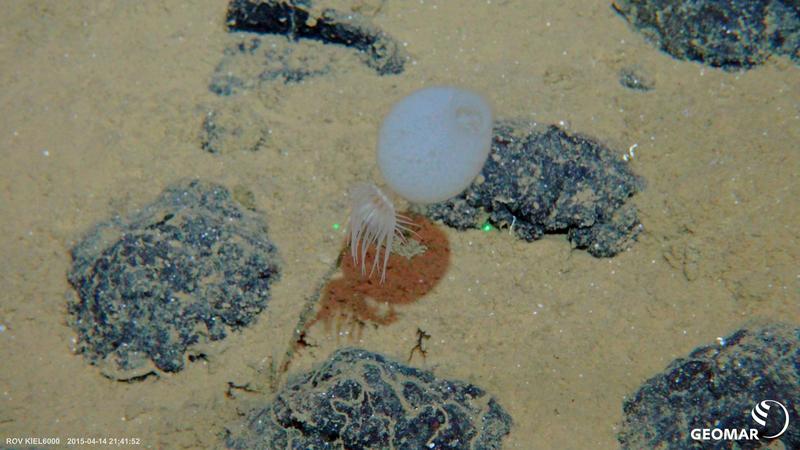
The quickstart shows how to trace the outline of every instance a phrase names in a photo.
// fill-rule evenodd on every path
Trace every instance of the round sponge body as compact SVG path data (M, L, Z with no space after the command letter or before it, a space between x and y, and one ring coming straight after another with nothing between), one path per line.
M378 146L378 163L384 179L393 191L414 203L433 203L443 201L456 195L465 189L480 172L490 151L493 119L491 108L482 96L464 89L452 87L430 87L414 92L396 103L384 120L380 130Z

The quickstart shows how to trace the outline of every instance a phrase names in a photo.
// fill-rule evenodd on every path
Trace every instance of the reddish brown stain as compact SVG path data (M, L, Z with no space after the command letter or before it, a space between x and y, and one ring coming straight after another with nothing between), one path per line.
M409 258L392 253L389 258L385 282L380 284L380 274L376 273L368 278L369 272L375 253L374 245L368 251L366 260L367 266L367 274L362 276L361 265L355 265L348 246L344 248L341 255L341 277L332 279L323 290L317 316L305 326L308 330L315 322L323 321L329 330L331 324L335 324L336 328L362 326L368 323L379 325L387 325L397 320L396 306L415 302L428 293L441 279L448 269L450 256L449 242L446 236L434 223L421 215L407 214L416 225L416 236L411 236L428 249L422 253Z

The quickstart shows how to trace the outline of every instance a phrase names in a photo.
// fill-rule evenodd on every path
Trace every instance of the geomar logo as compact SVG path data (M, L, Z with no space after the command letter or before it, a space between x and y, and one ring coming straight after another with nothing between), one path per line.
M755 405L755 406L751 411L751 416L755 422L763 427L767 427L767 420L769 416L769 412L772 405L777 405L783 412L784 423L780 431L770 436L761 436L766 439L773 439L779 437L787 430L789 423L789 416L787 408L781 403L775 400L767 399Z
M767 399L756 404L751 410L751 416L754 421L761 428L695 428L691 430L690 435L692 439L699 441L704 441L711 440L718 441L722 440L749 441L753 441L761 439L774 439L779 437L785 433L788 427L790 420L788 410L783 404L775 400ZM759 436L760 431L764 432L777 430L780 425L780 430L768 435ZM773 406L777 406L777 408L772 409ZM783 422L774 422L779 420Z

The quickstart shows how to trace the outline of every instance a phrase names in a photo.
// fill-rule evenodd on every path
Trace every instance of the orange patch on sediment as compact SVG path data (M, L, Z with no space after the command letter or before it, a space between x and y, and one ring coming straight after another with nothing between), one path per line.
M416 235L409 236L428 248L424 252L409 258L392 253L389 258L384 284L380 282L380 273L375 273L369 278L369 268L375 256L375 246L368 249L366 261L368 275L362 275L361 265L354 264L349 247L345 247L341 256L341 265L342 277L333 279L325 286L316 318L307 325L306 330L319 321L325 322L328 328L333 321L339 328L345 324L362 326L367 323L386 325L398 320L395 306L415 302L428 293L439 282L446 272L449 265L450 250L448 238L434 223L420 215L408 214L415 226Z

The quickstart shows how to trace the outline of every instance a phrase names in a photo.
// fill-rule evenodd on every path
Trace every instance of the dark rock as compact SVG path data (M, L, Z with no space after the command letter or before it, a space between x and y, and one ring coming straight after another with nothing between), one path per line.
M643 187L643 182L632 173L625 162L617 158L606 148L588 138L573 136L554 126L542 129L531 123L506 121L495 124L491 153L479 177L461 194L445 202L426 206L414 206L416 210L457 229L478 228L487 220L496 227L511 227L517 236L528 241L539 239L545 233L566 232L573 245L599 257L613 256L625 249L641 230L635 207L626 201Z
M184 368L185 354L204 342L223 339L228 331L249 325L266 305L272 284L279 276L279 261L275 247L268 239L266 226L259 216L238 206L224 187L196 180L166 189L159 199L128 218L117 217L96 227L72 249L73 262L68 278L77 293L68 303L71 326L78 332L78 349L91 363L101 366L106 377L123 380L139 378L158 371L176 372Z
M400 44L373 25L365 18L355 13L345 13L325 8L319 16L311 16L312 2L308 0L290 2L283 0L232 0L228 10L228 26L230 30L285 35L294 40L302 38L316 40L329 44L343 45L357 50L363 55L365 63L381 75L402 73L407 58Z
M772 54L787 55L800 64L800 3L794 0L693 0L676 2L672 0L615 0L612 6L638 30L662 49L676 58L703 62L712 66L733 70L751 67L762 63Z
M765 400L775 400L787 408L791 422L800 418L800 329L782 325L772 325L759 329L743 329L727 337L719 344L698 348L687 357L675 360L660 374L647 381L623 406L624 416L622 430L618 437L624 448L707 448L722 449L741 448L746 449L761 448L764 442L741 440L701 441L693 440L690 433L694 428L723 429L758 429L760 436L772 436L781 431L786 419L781 408L771 403L765 427L757 424L750 415L756 405ZM778 438L786 448L800 448L800 428L791 423L786 432Z
M270 131L268 124L275 118L270 113L279 109L284 99L291 97L285 88L298 85L307 79L350 69L356 56L352 50L356 49L363 62L381 75L400 74L408 58L401 45L357 13L344 12L328 9L312 13L311 1L259 0L231 0L228 10L228 27L231 41L214 71L209 84L210 91L224 98L218 103L208 108L201 130L202 149L213 154L222 154L234 151L255 151L261 149L268 140ZM252 95L237 95L249 91Z
M237 449L311 448L316 449L375 449L380 448L415 449L500 449L502 438L510 432L511 418L496 401L478 387L458 381L441 380L429 373L390 360L379 354L357 349L342 349L337 351L320 367L302 376L282 389L273 401L264 408L256 408L248 414L247 421L233 430L228 430L227 446Z

